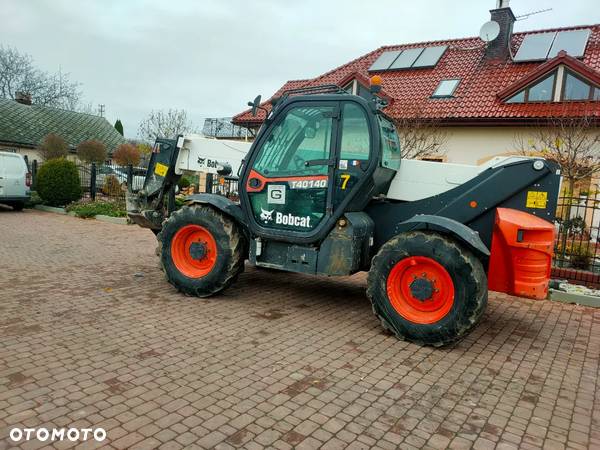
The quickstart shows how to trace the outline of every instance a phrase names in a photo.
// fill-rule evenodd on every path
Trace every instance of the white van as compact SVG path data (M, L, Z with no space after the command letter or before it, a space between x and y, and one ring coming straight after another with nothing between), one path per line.
M29 200L30 196L31 176L23 156L15 153L5 152L0 152L0 203L6 204L13 207L13 209L18 211L23 209L25 202Z

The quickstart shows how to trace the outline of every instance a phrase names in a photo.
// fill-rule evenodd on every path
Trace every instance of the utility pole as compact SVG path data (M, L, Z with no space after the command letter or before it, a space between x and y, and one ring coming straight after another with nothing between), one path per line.
M105 108L105 104L99 104L98 107L98 109L100 117L104 117Z

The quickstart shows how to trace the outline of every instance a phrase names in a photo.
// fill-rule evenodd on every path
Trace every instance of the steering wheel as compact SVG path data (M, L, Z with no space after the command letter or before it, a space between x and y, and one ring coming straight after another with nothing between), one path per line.
M296 169L304 169L306 166L306 160L304 159L300 156L296 154L293 158L293 162L295 166Z

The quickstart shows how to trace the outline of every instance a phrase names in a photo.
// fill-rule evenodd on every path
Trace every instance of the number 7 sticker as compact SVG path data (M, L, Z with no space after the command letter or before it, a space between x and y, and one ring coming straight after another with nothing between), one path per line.
M342 181L341 188L343 190L345 190L347 186L347 184L351 177L349 174L341 174L340 176Z

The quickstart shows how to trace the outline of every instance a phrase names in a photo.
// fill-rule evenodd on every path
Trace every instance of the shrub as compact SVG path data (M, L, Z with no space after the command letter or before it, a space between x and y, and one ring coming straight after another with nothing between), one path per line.
M45 203L51 206L63 206L79 199L82 194L80 179L76 165L74 163L63 158L48 160L38 170L36 187L39 195Z
M29 200L25 202L25 207L28 208L32 208L36 205L42 204L44 202L43 201L37 192L38 191L31 191L31 195Z
M130 165L136 166L140 163L141 153L137 146L127 143L126 144L122 144L113 152L112 158L116 163L123 166Z
M79 159L85 162L90 163L103 163L107 157L107 153L105 145L101 142L96 140L88 140L80 143L77 148L77 154Z
M182 189L188 188L191 184L191 182L187 177L183 176L179 179L178 184L179 188Z
M93 217L97 215L105 215L113 217L122 217L126 216L125 206L122 202L108 201L81 201L72 203L66 207L68 212L74 212L78 217L87 218Z
M102 192L106 195L113 197L117 197L124 193L121 184L119 180L116 176L111 174L105 177L102 189Z
M48 160L64 157L68 154L68 146L64 139L60 136L53 133L49 133L44 139L44 140L38 149L44 161L50 161Z
M568 252L570 264L572 268L585 270L589 270L592 260L594 256L594 252L590 247L589 249L589 244L579 243L581 244L574 244Z

